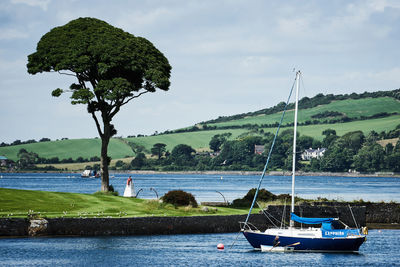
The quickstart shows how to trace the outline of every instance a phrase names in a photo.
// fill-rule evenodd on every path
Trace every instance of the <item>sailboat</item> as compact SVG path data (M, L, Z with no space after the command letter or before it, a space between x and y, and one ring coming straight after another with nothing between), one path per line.
M250 244L256 249L261 249L264 247L273 247L292 248L293 251L316 252L357 252L359 248L366 240L363 229L352 229L343 223L337 218L310 218L300 217L294 213L295 181L296 140L297 124L298 103L300 71L297 71L295 81L293 85L296 85L294 124L293 153L292 170L292 180L290 225L286 228L272 228L268 229L263 232L258 230L248 222L251 212L257 197L257 194L264 176L275 140L272 146L258 187L246 220L242 226L241 231ZM317 227L299 228L295 227L295 222L303 224L314 225L321 225L321 227ZM275 137L275 139L279 131L279 126ZM290 95L287 103L289 103ZM283 118L283 113L281 123Z

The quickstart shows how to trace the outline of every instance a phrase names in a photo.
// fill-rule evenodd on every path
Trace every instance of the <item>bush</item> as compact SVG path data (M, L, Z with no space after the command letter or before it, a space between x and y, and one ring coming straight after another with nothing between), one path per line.
M174 191L170 191L160 198L164 201L163 202L171 204L175 206L185 206L192 205L193 207L197 207L198 205L193 195L184 191L180 190L172 190Z
M249 190L247 194L242 198L233 200L231 207L250 207L254 197L256 190L256 188L254 188ZM267 190L263 188L259 190L257 197L257 201L267 202L276 200L281 197L279 197L275 195ZM282 199L286 196L282 195Z

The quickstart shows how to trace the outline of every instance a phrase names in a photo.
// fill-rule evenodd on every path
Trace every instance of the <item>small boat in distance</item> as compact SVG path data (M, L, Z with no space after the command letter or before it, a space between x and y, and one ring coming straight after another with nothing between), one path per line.
M294 251L315 252L357 252L360 246L365 242L367 233L366 228L362 229L352 229L337 218L307 218L297 216L294 212L295 183L296 147L298 103L300 71L297 71L295 82L292 88L296 85L296 94L294 120L293 155L292 166L292 183L291 202L290 225L286 228L273 228L267 229L263 232L258 230L248 221L257 198L257 194L265 174L270 156L269 154L267 161L246 220L241 227L241 231L250 244L256 249L260 249L263 251L281 250L283 253L287 247ZM322 225L318 228L311 227L305 228L299 228L295 227L295 222L303 224L316 225ZM275 141L274 139L269 153L272 151ZM283 119L286 109L286 107L281 118ZM279 126L275 137L275 139L279 131ZM289 104L289 98L286 106Z
M100 178L100 173L98 171L94 170L85 170L81 173L81 177L84 178Z

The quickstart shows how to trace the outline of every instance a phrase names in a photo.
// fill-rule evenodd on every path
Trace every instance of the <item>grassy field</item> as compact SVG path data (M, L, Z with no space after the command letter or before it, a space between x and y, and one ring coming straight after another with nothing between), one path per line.
M24 144L15 146L1 147L0 150L0 155L3 155L10 159L14 160L18 159L17 155L20 149L23 148L30 152L35 152L41 157L47 158L58 157L60 160L70 158L75 159L79 157L88 158L95 156L100 156L101 143L101 139L73 139L69 140L65 140ZM114 138L110 140L109 149L109 155L113 158L123 158L127 156L133 156L134 154L131 148L122 140Z
M173 216L218 215L246 214L248 209L235 209L220 207L216 210L210 207L209 212L202 211L201 208L183 207L176 208L169 204L166 205L156 200L148 200L115 196L100 194L85 194L52 192L10 189L0 188L0 217L13 218L26 218L30 215L49 218L68 217L85 217L89 218L98 217L132 217L155 216ZM259 212L256 209L254 213Z
M126 140L137 144L142 145L149 149L156 143L162 143L167 144L166 149L170 151L178 144L187 144L191 146L197 150L202 150L206 149L209 150L209 143L212 137L217 134L227 133L228 132L232 133L231 139L233 139L245 132L249 130L246 129L231 129L227 130L218 130L204 131L192 132L178 133L163 135L143 137L133 138L127 138Z
M344 123L332 124L325 124L302 126L298 126L298 131L301 135L305 135L310 136L318 140L322 140L324 137L322 134L323 131L327 129L334 129L339 137L349 132L360 130L366 135L373 130L377 132L393 130L400 122L400 115L395 115L389 117L377 119L372 119L364 121L356 121ZM268 132L275 133L276 129L266 128L263 131ZM289 129L293 129L293 127L285 127L280 130Z
M391 113L400 111L400 101L393 98L385 97L375 98L356 99L358 100L351 99L339 101L335 101L327 105L323 105L308 109L300 109L298 115L298 121L303 122L309 120L315 120L310 116L327 111L335 111L343 113L350 118L365 116L371 116L378 113L384 112ZM270 124L281 121L280 120L282 112L274 114L254 116L232 121L210 124L207 125L212 126L218 126L216 127L250 124ZM293 123L294 111L292 110L288 110L285 116L284 123Z

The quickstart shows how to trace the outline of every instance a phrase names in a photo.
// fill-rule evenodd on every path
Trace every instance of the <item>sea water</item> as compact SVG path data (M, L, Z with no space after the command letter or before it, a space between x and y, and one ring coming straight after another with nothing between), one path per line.
M400 230L370 230L367 240L361 247L359 253L305 253L301 252L285 253L272 253L255 251L240 233L217 234L143 236L89 237L65 237L13 238L0 239L0 266L152 266L354 266L400 266L400 255L398 251L398 242L400 238ZM218 243L222 243L226 246L224 250L217 250Z
M209 175L177 174L136 174L132 176L135 188L139 198L155 198L160 197L170 190L180 189L192 193L198 201L231 201L237 198L241 198L252 188L257 187L260 176L254 175ZM363 199L365 201L393 201L400 202L400 178L390 177L338 177L316 176L297 176L296 181L296 196L313 199L324 197L329 199L350 201ZM7 188L82 193L93 193L100 190L101 182L99 178L81 178L79 174L67 173L0 173L0 187ZM266 176L261 187L265 188L275 194L289 194L291 190L291 176ZM122 194L129 174L116 174L111 176L110 181L116 191Z

